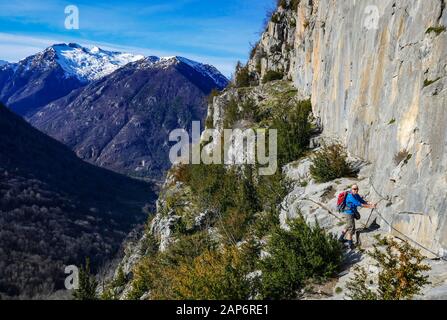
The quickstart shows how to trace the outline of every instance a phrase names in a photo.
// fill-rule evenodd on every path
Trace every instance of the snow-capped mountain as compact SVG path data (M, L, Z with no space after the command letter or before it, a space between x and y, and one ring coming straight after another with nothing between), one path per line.
M108 51L95 47L88 49L77 44L69 43L71 44L60 44L54 45L49 49L55 51L57 56L56 60L66 73L68 77L73 76L78 78L79 80L87 82L97 80L113 72L117 69L129 63L143 59L144 56L127 53Z
M187 65L193 69L197 72L210 79L218 89L223 89L228 85L229 81L226 77L222 74L213 66L208 64L204 64L179 56L161 57L153 56L149 56L138 66L141 68L146 68L148 67L165 69L173 65L179 64L183 64Z
M22 116L30 117L43 106L93 81L98 80L130 62L141 60L144 56L103 50L97 47L88 49L77 44L71 43L69 44L56 44L36 54L26 58L16 63L11 63L0 66L0 100L11 109Z
M68 95L49 104L28 120L37 128L67 145L81 158L97 165L125 174L152 179L160 179L166 169L170 167L169 156L169 132L178 128L189 129L193 120L204 122L207 108L207 97L213 89L223 89L229 81L213 67L179 57L160 58L152 56L128 64L105 77L73 92Z
M228 79L219 72L214 66L197 62L180 56L174 56L172 57L163 57L159 59L159 63L183 63L188 65L203 75L208 77L212 79L219 88L224 89L228 84Z
M92 82L97 81L111 74L127 64L143 61L138 67L149 66L162 69L172 64L180 64L187 65L196 72L202 74L211 87L222 89L228 84L228 80L213 66L193 61L183 57L158 57L154 56L146 57L139 55L105 50L95 47L89 49L74 43L53 45L43 51L15 63L0 64L0 101L17 113L28 118L32 116L46 105Z
M7 64L8 64L8 62L3 60L0 60L0 66Z

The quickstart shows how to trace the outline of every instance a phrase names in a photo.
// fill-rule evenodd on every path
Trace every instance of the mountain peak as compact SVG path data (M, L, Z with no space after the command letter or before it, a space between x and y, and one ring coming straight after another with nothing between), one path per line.
M182 63L187 65L203 75L208 77L212 79L216 84L219 88L223 89L228 85L229 81L226 77L219 72L218 69L211 65L202 63L195 61L189 59L181 56L170 56L166 57L162 57L158 60L162 63Z
M185 58L180 56L176 56L175 59L190 66L198 71L203 74L208 76L214 80L214 81L219 87L224 88L228 85L229 82L228 79L219 72L218 69L213 66L208 64L204 64Z
M83 82L87 82L97 80L109 74L128 63L140 60L144 58L144 56L127 53L116 52L104 50L96 46L91 49L86 48L74 43L67 44L63 43L61 44L56 44L50 47L56 52L56 60L61 67L63 68L67 75L76 77Z
M224 75L220 73L218 69L211 65L200 63L181 56L171 56L161 57L153 56L145 57L140 66L141 68L152 67L168 68L170 66L179 64L183 64L188 66L193 69L197 72L206 77L210 78L215 84L218 88L223 89L228 85L229 81Z

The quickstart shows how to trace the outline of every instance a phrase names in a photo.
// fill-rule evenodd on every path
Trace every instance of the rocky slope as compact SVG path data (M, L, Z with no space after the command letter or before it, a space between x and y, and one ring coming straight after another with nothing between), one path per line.
M0 65L0 100L12 110L20 115L29 117L50 102L66 95L72 91L109 74L125 64L144 58L141 56L123 53L106 51L99 48L88 49L73 43L69 44L56 44L36 54L26 58L17 63Z
M97 165L128 175L152 179L160 179L165 171L170 167L168 138L171 130L179 128L190 129L192 121L203 121L206 113L206 96L214 89L223 89L229 81L212 66L202 64L180 57L161 58L155 57L148 57L142 60L129 64L113 73L46 106L29 120L35 127L62 142L74 150L79 157Z
M446 100L445 77L447 71L446 38L447 15L444 1L357 1L355 5L346 2L318 1L283 1L270 22L247 65L251 88L230 88L214 99L208 110L209 125L222 131L228 113L234 113L231 101L236 100L240 112L247 100L253 100L257 110L269 111L280 91L298 100L311 99L315 123L322 131L321 136L311 139L310 151L318 148L321 141L340 142L346 146L352 163L359 171L358 178L340 179L324 184L316 183L309 174L310 158L305 157L284 167L284 172L293 182L293 190L284 198L280 218L283 228L287 218L296 218L300 211L310 223L317 221L327 230L336 233L340 232L341 226L335 207L337 194L354 183L359 184L362 194L372 201L379 203L377 211L363 211L359 227L367 226L360 235L362 249L370 249L375 240L374 235L393 235L414 245L427 257L432 269L429 273L432 284L424 289L425 298L445 299L447 278L446 249L446 208L445 185L447 132L444 125ZM148 237L156 238L158 250L164 251L177 241L176 231L186 211L188 219L196 222L191 230L206 228L207 219L200 220L210 212L195 209L187 192L174 174L168 177L158 203L157 214L140 242L129 246L126 257L122 262L128 282L118 290L120 298L129 298L135 267L145 256L144 243ZM377 274L377 269L363 252L350 251L345 256L345 269L325 293L321 291L308 297L346 299L345 284L352 276L352 265L358 264L367 267L369 274ZM283 75L284 80L260 85L271 70ZM172 194L181 199L182 215L172 207ZM236 123L242 127L253 125L253 118L246 118ZM293 82L294 89L288 88L287 80ZM216 229L208 228L209 233L215 235ZM150 298L150 291L139 297Z
M90 257L95 269L103 263L114 257L128 233L146 218L147 212L143 212L143 207L152 208L155 196L152 185L125 177L86 163L77 158L75 154L63 145L35 129L19 117L0 104L0 282L0 298L15 298L46 297L56 290L64 289L64 267L73 264L79 266L84 263L86 257Z

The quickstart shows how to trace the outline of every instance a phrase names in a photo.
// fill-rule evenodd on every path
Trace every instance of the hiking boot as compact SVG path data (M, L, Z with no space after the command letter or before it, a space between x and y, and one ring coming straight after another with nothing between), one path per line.
M346 242L348 242L348 247L350 250L354 250L356 247L353 242L354 241L350 240Z

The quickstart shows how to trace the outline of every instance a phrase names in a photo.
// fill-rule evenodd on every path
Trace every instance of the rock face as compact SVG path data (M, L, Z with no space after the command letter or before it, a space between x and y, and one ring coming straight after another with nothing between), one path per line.
M65 146L40 132L32 127L22 119L0 104L0 284L0 298L16 298L44 297L55 290L64 289L65 266L83 264L86 257L90 257L94 269L114 256L128 233L146 218L143 208L148 204L147 210L153 206L155 198L152 185L144 182L131 179L84 162Z
M170 167L169 157L169 131L179 128L190 129L192 121L203 121L206 113L206 96L214 89L222 89L228 81L215 69L180 57L165 58L149 57L129 64L106 77L68 95L48 105L29 120L34 126L72 148L79 157L97 165L128 175L154 179L160 179L164 171Z
M324 135L337 138L345 144L352 155L372 163L371 182L380 194L391 199L392 205L382 210L396 228L442 255L447 254L447 199L445 195L447 159L446 103L447 45L447 12L444 0L414 1L356 1L355 6L350 2L319 0L315 1L300 1L294 15L296 22L295 32L294 37L284 30L285 21L270 23L257 51L270 53L261 61L263 66L269 65L274 57L273 48L290 46L293 38L293 52L291 62L286 64L280 59L269 68L284 68L302 94L311 98L314 112L324 130ZM249 65L255 65L253 58Z
M253 74L257 80L261 80L268 71L273 71L282 72L289 79L291 80L296 60L294 54L295 39L296 33L297 17L294 11L292 10L279 7L277 11L273 13L273 15L253 52L253 56L248 62L248 68Z

